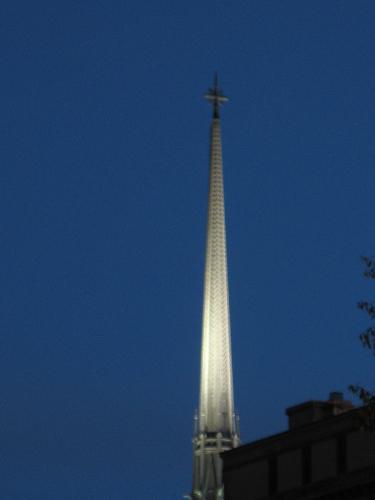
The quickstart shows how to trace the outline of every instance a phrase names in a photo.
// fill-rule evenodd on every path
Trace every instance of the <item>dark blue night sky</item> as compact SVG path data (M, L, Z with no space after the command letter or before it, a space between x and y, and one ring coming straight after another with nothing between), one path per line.
M373 384L375 360L361 348L357 336L368 320L356 309L357 300L375 298L375 286L363 279L360 255L375 255L374 208L375 154L375 4L372 0L198 1L2 1L0 8L1 197L0 408L0 497L5 500L112 500L177 499L190 488L192 417L197 406L208 169L208 134L211 111L202 97L218 69L222 87L231 99L222 112L235 394L244 442L286 429L285 407L313 398L326 398L330 390L345 390L350 383Z

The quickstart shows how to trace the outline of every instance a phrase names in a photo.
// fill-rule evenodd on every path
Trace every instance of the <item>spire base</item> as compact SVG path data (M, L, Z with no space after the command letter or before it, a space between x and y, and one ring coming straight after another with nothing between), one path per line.
M224 498L222 478L222 460L220 456L221 453L237 447L240 443L238 434L234 433L224 437L220 432L216 434L212 433L202 433L193 439L193 445L194 465L195 467L193 481L193 491L191 495L191 500L218 500Z

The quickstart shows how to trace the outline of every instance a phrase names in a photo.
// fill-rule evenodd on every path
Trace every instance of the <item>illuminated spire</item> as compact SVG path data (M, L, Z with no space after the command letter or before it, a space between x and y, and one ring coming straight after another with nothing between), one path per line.
M220 128L219 105L228 100L219 89L217 76L215 74L214 85L205 96L213 105L213 115L211 127L209 195L204 290L202 337L200 397L200 402L196 425L196 434L193 440L194 466L192 499L216 500L223 498L221 452L237 446L239 442L234 411L231 354L230 327L227 269L226 240L222 162L221 133Z

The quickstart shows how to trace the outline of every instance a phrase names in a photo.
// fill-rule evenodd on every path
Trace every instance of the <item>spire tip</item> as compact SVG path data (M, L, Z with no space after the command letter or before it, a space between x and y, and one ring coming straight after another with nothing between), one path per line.
M207 94L205 94L205 98L209 101L211 101L213 105L213 117L215 118L219 118L219 106L224 103L228 101L228 99L222 92L219 87L218 80L218 75L216 71L214 74L214 78L213 87L209 89Z

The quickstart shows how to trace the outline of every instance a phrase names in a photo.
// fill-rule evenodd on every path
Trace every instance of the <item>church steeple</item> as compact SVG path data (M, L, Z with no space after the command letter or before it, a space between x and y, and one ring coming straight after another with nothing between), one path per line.
M209 192L203 310L201 365L200 399L196 425L196 434L193 440L194 466L192 499L216 500L223 498L221 452L237 446L239 442L234 411L231 354L229 303L228 290L226 242L221 138L219 105L228 100L219 89L217 76L215 75L214 85L205 96L213 105L213 115L211 128Z

